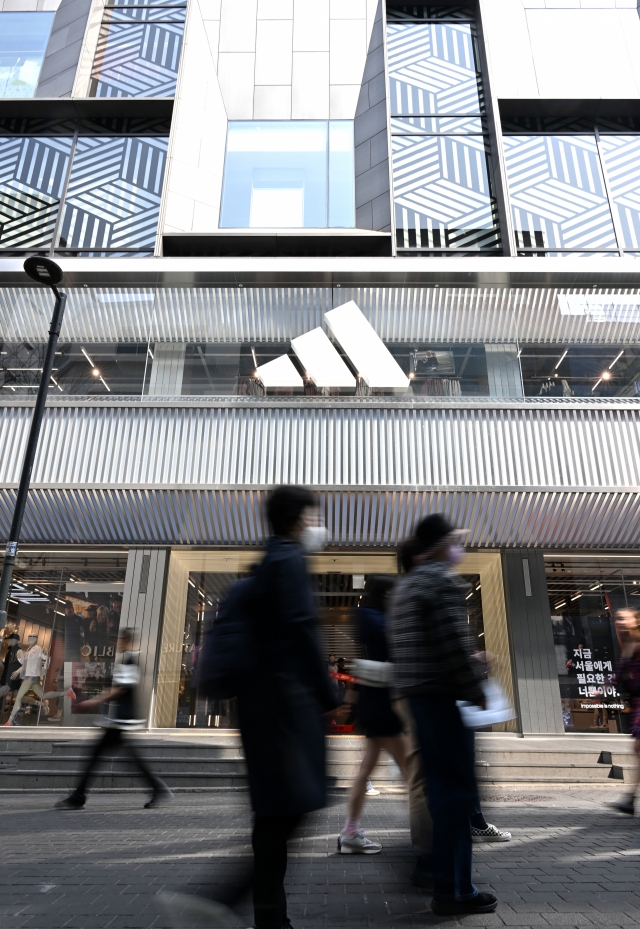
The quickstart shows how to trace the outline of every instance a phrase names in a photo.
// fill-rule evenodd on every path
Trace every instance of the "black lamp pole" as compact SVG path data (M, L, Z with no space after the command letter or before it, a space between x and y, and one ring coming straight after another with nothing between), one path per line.
M43 365L42 374L30 429L15 506L14 514L0 579L0 630L5 627L7 616L7 604L11 588L15 563L17 558L19 537L29 489L32 470L36 454L40 431L55 354L66 302L66 294L58 292L56 285L61 281L63 274L58 265L50 259L31 256L24 261L25 273L36 282L49 286L55 295L55 304L50 326L48 345Z

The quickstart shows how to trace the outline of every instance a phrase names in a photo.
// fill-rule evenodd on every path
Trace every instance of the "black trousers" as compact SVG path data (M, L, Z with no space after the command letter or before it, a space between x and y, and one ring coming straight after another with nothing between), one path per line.
M253 896L255 923L255 929L281 929L286 923L287 918L286 897L284 889L284 882L287 866L287 842L302 818L299 814L291 816L256 817L252 837L252 844L254 856Z
M152 773L144 760L137 751L133 742L126 738L127 733L122 730L114 728L105 728L101 737L94 743L93 750L81 779L73 793L74 797L84 797L87 788L97 763L103 753L124 746L137 765L141 773L155 793L167 789L163 782Z

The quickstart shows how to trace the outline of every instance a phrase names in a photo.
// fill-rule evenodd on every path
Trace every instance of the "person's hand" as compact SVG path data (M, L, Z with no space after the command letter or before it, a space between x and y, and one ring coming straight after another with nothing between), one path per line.
M17 678L20 672L19 669L11 674L11 679L13 680Z

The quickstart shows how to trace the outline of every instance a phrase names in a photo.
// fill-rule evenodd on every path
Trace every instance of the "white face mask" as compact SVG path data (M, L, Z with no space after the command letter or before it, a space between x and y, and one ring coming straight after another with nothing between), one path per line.
M305 551L309 553L319 552L326 546L328 538L328 530L323 526L308 525L303 530L300 537L300 543Z
M463 546L458 544L452 544L448 546L447 560L451 566L456 566L462 561L465 555L465 550Z

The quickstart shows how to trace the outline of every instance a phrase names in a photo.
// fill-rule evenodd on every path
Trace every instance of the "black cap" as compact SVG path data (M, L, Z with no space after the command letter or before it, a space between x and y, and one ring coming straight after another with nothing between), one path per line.
M440 543L449 535L456 530L445 518L442 514L433 514L426 517L416 526L415 535L425 552L434 548Z

